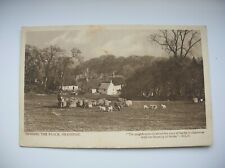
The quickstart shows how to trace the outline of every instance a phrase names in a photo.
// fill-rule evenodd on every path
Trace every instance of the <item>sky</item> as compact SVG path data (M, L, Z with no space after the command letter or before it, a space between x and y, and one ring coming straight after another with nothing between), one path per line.
M85 60L86 60L103 55L110 54L117 56L122 56L126 57L132 55L136 55L141 56L145 55L161 57L167 56L167 53L159 46L151 42L148 37L152 34L157 32L157 30L142 28L134 29L136 28L113 28L101 26L93 26L91 27L82 27L82 29L65 29L51 30L45 31L28 31L26 34L26 44L34 45L39 48L43 48L52 45L56 45L66 50L67 55L71 55L71 48L75 47L80 49ZM194 51L196 56L202 56L198 46L198 48Z

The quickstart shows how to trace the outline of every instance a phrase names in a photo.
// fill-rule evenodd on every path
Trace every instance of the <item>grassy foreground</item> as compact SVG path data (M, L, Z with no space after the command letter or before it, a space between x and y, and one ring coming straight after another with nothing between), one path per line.
M63 131L121 131L144 130L160 130L164 129L168 130L191 129L198 129L206 127L205 110L205 104L201 103L195 104L191 102L177 101L171 101L167 102L163 101L133 101L133 106L123 108L122 111L102 112L96 107L91 109L75 108L69 108L61 109L57 108L57 100L56 95L40 95L30 94L25 96L25 110L24 114L25 124L25 131L35 132L38 131L58 132ZM168 107L164 109L159 108L155 111L151 110L144 110L143 105L155 104L159 105L162 103Z

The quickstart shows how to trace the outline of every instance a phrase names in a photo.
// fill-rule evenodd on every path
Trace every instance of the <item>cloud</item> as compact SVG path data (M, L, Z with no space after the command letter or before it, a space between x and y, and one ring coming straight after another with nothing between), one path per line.
M113 39L106 41L100 49L100 51L106 51L110 54L118 55L122 56L137 55L145 55L149 53L149 48L147 48L145 43L146 43L144 34L138 33L140 34L131 34L133 35L127 34L125 35L119 39Z
M82 55L87 59L100 56L106 54L112 54L116 56L120 56L141 55L150 55L161 56L163 52L161 48L159 47L152 46L148 40L147 41L147 36L152 32L148 30L136 30L130 29L132 30L122 29L107 29L100 26L96 26L92 27L84 27L78 30L69 30L65 31L53 32L56 34L50 36L50 32L45 32L45 35L41 34L43 38L43 42L41 45L46 47L50 45L56 45L66 50L67 55L71 54L70 51L73 47L79 48L82 52Z

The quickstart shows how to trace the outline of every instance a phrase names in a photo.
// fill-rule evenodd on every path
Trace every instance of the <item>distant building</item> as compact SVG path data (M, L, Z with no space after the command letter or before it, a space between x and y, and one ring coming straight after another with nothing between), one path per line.
M60 88L64 91L76 91L80 88L78 86L74 85L70 85L66 86L60 86Z
M93 94L97 93L97 89L91 89L91 93Z
M112 95L116 95L120 94L121 89L121 85L115 85L112 83L112 79L110 82L105 82L100 84L98 91L99 93L103 94Z

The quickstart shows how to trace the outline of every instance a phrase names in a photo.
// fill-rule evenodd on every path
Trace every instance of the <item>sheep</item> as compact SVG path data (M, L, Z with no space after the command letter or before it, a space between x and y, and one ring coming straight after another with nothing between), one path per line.
M113 107L111 106L108 107L108 112L112 112L113 111Z
M79 99L78 98L77 106L79 107L83 107L84 104L83 100Z
M150 108L146 105L142 106L145 108L143 109L148 109Z
M93 101L86 99L84 99L83 102L83 106L81 107L86 108L92 108L93 106Z
M101 106L102 105L106 104L105 103L105 99L98 99L96 104Z
M93 100L92 99L92 104L93 106L97 106L97 101Z
M106 111L106 107L102 106L99 106L100 111Z
M150 105L150 108L154 110L155 110L159 107L156 105Z
M106 100L105 99L104 104L105 106L109 106L111 102L112 101Z
M88 108L92 108L94 106L90 103L88 103Z
M132 106L132 101L131 100L127 100L126 99L125 104L127 107Z
M161 104L162 109L166 109L168 107L164 104Z
M83 102L83 108L88 108L90 103L91 103L88 99L84 99Z
M67 105L69 108L77 107L77 104L78 100L74 99L71 98L68 102Z
M127 100L123 98L118 98L117 104L118 102L120 106L123 107L127 106L126 102Z
M121 104L122 103L116 102L114 104L114 108L119 111L120 111L122 107Z

